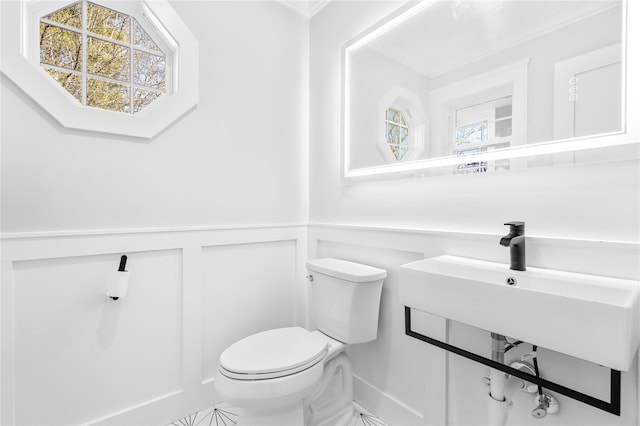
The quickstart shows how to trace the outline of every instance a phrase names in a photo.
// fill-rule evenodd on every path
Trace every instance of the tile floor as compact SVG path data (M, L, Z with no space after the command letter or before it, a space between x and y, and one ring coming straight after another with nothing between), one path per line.
M228 426L237 424L238 414L234 413L234 408L225 403L221 403L197 412L175 421L167 426Z
M202 410L170 423L168 426L228 426L237 425L239 417L234 408L228 404L222 402L206 409ZM359 414L350 426L389 426L378 417L368 412L356 403L353 404Z

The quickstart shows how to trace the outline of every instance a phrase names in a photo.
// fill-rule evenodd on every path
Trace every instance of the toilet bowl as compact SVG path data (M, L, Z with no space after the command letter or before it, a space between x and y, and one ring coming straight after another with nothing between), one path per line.
M311 332L300 327L290 327L270 330L249 336L235 343L222 353L216 375L216 390L221 398L240 409L239 425L290 425L300 426L304 424L303 402L309 400L319 389L326 374L327 363L333 359L343 351L345 345L317 331ZM271 423L266 420L275 415L278 417ZM352 395L347 395L348 401L352 401Z
M380 294L386 271L376 268L335 259L321 259L307 262L307 267L313 275L312 294L315 298L317 330L310 331L300 327L288 327L264 331L244 338L231 345L221 354L215 380L216 391L223 400L239 409L238 425L251 426L336 426L348 424L354 416L351 367L345 351L346 344L369 341L376 338Z
M263 409L277 409L299 402L313 391L322 377L323 362L328 352L328 343L317 335L299 327L291 327L270 330L249 336L235 343L225 350L221 356L216 376L216 388L226 402L241 407L245 405Z

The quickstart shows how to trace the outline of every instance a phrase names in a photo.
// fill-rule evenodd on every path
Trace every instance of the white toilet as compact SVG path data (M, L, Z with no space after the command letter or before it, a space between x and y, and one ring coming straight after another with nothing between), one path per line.
M249 336L231 345L221 354L215 381L216 390L221 398L239 409L238 425L255 426L330 426L348 425L354 418L351 366L344 345L367 342L377 338L379 306L383 280L386 276L385 270L342 260L327 258L307 262L311 283L313 305L317 330L309 331L300 327L291 327L269 330Z

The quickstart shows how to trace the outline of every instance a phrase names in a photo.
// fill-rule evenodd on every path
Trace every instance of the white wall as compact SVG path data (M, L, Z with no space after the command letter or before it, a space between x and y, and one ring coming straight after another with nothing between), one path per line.
M380 53L370 48L363 48L353 52L350 74L354 77L350 87L351 92L350 97L350 127L351 131L350 146L352 153L350 167L354 169L375 166L388 163L387 157L383 154L382 150L389 151L387 155L392 156L385 137L385 128L384 124L376 125L371 125L383 119L386 109L392 105L383 105L384 99L391 103L395 101L392 90L397 87L414 94L424 94L428 88L428 78ZM424 153L420 158L429 157ZM428 140L429 136L428 132L424 137Z
M528 261L531 266L569 270L638 279L640 268L640 164L636 159L607 163L522 169L508 173L404 179L344 184L341 179L341 50L345 43L401 5L395 2L342 1L331 3L311 21L310 164L310 213L309 256L336 256L389 269L390 274L384 285L379 340L351 350L356 378L356 399L393 424L486 425L486 403L481 377L487 373L484 366L453 356L445 356L441 350L417 344L404 335L401 307L397 301L397 266L412 259L445 254L451 254L507 262L508 252L497 243L506 230L502 223L511 220L525 220L529 238ZM638 425L637 367L623 374L622 416L617 417L561 396L562 409L559 415L536 421L529 414L534 405L527 395L518 396L509 424L586 425ZM607 371L591 364L545 351L540 353L550 380L566 384L605 400L609 399ZM438 318L426 318L421 321L432 337L448 338L451 342L488 356L489 332Z
M637 160L563 167L526 169L506 174L488 174L481 176L455 176L347 185L342 185L340 168L341 148L340 120L341 102L341 49L343 44L399 6L396 2L343 1L331 3L311 21L310 164L310 222L321 222L394 226L476 232L500 233L503 229L502 223L511 220L526 220L529 234L582 239L640 241L640 168Z
M137 227L196 226L300 222L306 219L306 166L308 54L307 46L308 22L292 11L274 2L175 1L173 7L200 42L200 100L197 108L157 137L149 141L99 135L64 129L8 79L2 76L2 188L2 233L85 229L117 229Z
M213 377L220 352L234 341L259 330L305 323L306 295L303 265L306 255L306 221L307 217L308 53L308 21L277 2L174 1L172 5L200 43L200 102L196 108L151 141L65 130L4 75L1 80L1 262L0 323L2 350L0 354L0 423L8 425L61 425L82 424L163 425L219 402L214 391ZM130 286L128 296L116 302L105 299L107 278L117 268L121 253L129 255Z
M488 72L503 65L518 61L525 57L530 59L528 66L527 116L527 144L553 140L554 76L554 64L570 58L614 44L620 43L620 33L600 30L595 32L593 28L616 28L622 19L620 8L615 8L596 15L498 52L431 79L431 86L433 90L451 84L455 86L455 82Z

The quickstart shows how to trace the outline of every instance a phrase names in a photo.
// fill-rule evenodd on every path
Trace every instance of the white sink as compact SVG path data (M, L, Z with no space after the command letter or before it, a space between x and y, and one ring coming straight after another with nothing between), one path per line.
M526 272L510 270L508 264L497 263L445 255L406 264L400 267L400 301L403 305L490 331L622 371L628 371L639 343L638 281L528 267ZM515 278L516 285L506 284L509 277Z

